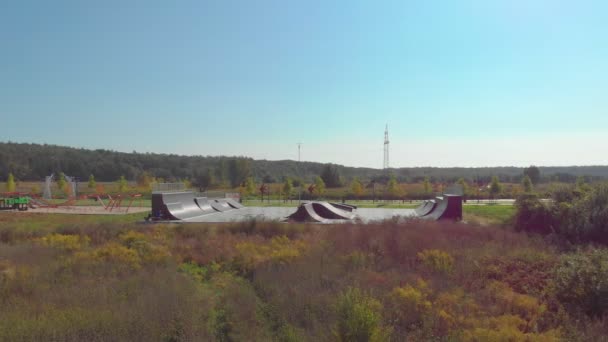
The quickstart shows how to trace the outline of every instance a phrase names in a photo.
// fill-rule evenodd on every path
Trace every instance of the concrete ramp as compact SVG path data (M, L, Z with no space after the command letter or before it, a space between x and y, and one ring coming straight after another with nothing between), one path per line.
M428 201L429 200L424 200L419 206L414 209L417 214L421 210L427 205Z
M206 204L203 198L195 198L194 193L183 191L181 192L170 192L164 193L160 192L152 194L152 216L154 219L167 220L191 220L196 219L202 216L217 212Z
M415 209L417 216L423 217L431 213L435 208L437 203L436 200L427 200L419 207Z
M329 202L329 204L339 209L344 210L349 212L353 212L357 207L353 205L346 204L340 203Z
M217 200L212 200L210 203L211 207L217 211L222 212L224 212L235 209L229 205L224 199L215 199Z
M152 193L152 208L153 216L159 217L163 219L178 220L185 220L201 216L203 213L194 200L194 193L190 192L174 192L170 193Z
M308 202L299 206L295 213L287 217L290 220L301 222L319 222L324 223L339 222L343 222L355 219L355 214L352 212L356 209L352 206L325 202Z
M313 203L309 202L310 203L305 203L299 206L296 212L287 217L287 219L299 222L312 222L325 223L329 221L317 214L313 207Z
M196 203L203 212L207 214L210 214L218 212L210 205L210 202L208 198L204 197L196 197L195 200Z
M243 205L237 201L231 198L226 198L225 200L228 204L230 206L235 209L240 209L244 208L244 205Z
M423 218L433 220L444 220L442 219L461 220L462 218L462 196L456 195L444 195L435 199L436 203L434 207L427 215L423 216Z
M336 208L336 207L326 202L312 202L313 209L318 215L326 219L345 220L349 220L354 219L355 215L348 211Z

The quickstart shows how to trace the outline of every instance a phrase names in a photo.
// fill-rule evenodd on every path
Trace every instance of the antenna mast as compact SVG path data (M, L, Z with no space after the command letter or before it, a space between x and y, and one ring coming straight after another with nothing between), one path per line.
M389 167L389 144L388 129L388 125L386 125L384 137L384 154L383 169L388 169Z

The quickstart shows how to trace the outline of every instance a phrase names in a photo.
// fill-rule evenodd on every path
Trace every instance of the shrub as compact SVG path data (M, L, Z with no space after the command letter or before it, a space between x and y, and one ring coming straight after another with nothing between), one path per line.
M379 301L366 295L356 288L349 288L339 296L336 303L337 323L335 330L335 335L339 341L357 342L360 341L379 341L384 339L386 332L381 326L381 318L380 311L382 307Z
M54 233L41 238L37 241L43 245L67 251L75 251L80 250L84 247L89 246L90 238L86 236L72 235L66 235Z
M117 265L121 265L120 270L138 269L141 265L141 260L136 251L128 248L117 243L111 242L89 252L85 252L77 253L77 257L81 260L88 260L99 263L108 263Z
M165 246L153 244L153 243L149 241L145 234L133 231L129 231L119 236L120 240L124 246L132 250L136 251L138 255L144 263L160 263L166 261L170 255L169 249Z
M424 265L434 271L447 274L452 272L453 269L454 259L451 255L446 252L440 250L434 249L425 250L417 254L417 258Z
M590 241L604 244L608 244L608 184L602 184L596 187L583 198L577 202L572 213L572 219L567 222L567 232L572 241L574 237L578 242L585 242Z
M579 252L563 256L554 271L553 284L556 295L560 301L568 305L571 309L580 310L591 316L599 317L608 311L608 251L605 249L592 249L586 252Z
M593 242L597 243L608 244L608 184L601 184L584 193L576 189L567 190L561 189L553 194L554 202L544 204L534 195L527 194L519 196L516 202L517 213L515 219L515 228L520 231L544 234L555 233L560 237L570 242L575 243Z
M515 226L516 230L543 234L547 234L555 231L552 213L534 194L523 194L518 197L515 204L517 209L515 217Z
M431 312L432 304L429 299L429 291L427 283L423 279L418 279L416 286L407 285L393 289L388 298L387 307L387 311L392 323L407 331L412 330L422 325L424 319Z
M552 276L552 270L557 261L556 257L544 251L538 250L534 248L523 248L510 256L500 255L490 258L483 258L481 270L487 279L496 280L507 284L514 290L520 293L537 296L541 295L549 283Z
M299 256L306 246L304 242L300 241L292 240L284 236L278 236L271 239L269 243L261 244L260 243L248 242L238 243L236 247L240 254L246 268L250 269L260 264L268 262L275 264L286 264Z
M534 330L536 323L546 311L546 307L535 298L527 295L517 293L510 288L507 284L494 281L489 285L488 289L496 304L499 311L508 314L516 315L523 320L523 326L519 325L520 329L525 331L530 330Z

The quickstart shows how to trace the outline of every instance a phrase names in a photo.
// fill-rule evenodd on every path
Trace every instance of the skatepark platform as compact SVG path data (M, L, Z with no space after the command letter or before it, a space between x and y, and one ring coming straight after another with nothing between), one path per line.
M445 195L422 203L420 207L413 209L358 208L351 205L318 201L302 203L294 212L294 208L286 207L246 207L234 200L225 198L211 199L204 197L196 197L193 192L182 191L174 192L152 193L152 211L149 218L154 221L185 222L236 222L254 219L280 221L326 223L340 223L357 221L367 222L391 219L395 217L437 220L447 219L458 220L462 219L462 196L454 195Z

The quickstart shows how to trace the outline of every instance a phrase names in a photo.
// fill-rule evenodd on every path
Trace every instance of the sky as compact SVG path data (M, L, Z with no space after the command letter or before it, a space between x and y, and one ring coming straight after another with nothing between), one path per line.
M446 166L608 165L608 20L608 2L601 0L432 0L358 1L354 0L162 1L57 1L0 0L0 141L44 143L89 148L196 155L236 155L269 160L298 159L297 143L302 143L301 160L382 168L384 128L389 126L391 167Z

